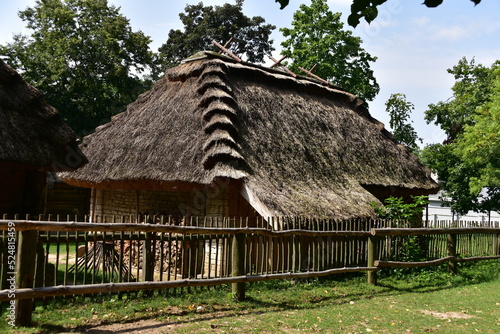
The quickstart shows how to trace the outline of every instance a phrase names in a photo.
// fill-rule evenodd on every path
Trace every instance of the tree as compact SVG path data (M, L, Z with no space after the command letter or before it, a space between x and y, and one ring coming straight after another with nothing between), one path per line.
M372 101L380 89L370 67L370 62L375 62L376 58L367 53L361 46L362 40L358 37L353 36L351 32L343 29L343 24L340 19L342 14L331 12L325 0L312 0L311 6L301 5L299 10L294 13L292 24L293 28L285 28L279 29L287 39L281 43L283 47L283 54L289 57L292 61L290 66L291 70L300 73L299 66L308 69L316 65L315 74L341 87L367 101Z
M429 109L425 112L425 120L429 123L433 122L444 130L447 136L446 143L453 142L457 136L461 135L464 126L473 124L476 109L488 101L492 92L492 70L480 64L476 65L474 58L469 62L464 56L453 69L447 69L448 73L452 74L456 82L452 88L453 94L453 98L429 105Z
M410 102L406 101L406 95L398 93L396 94L392 94L386 103L386 110L390 116L390 126L393 131L394 139L399 143L404 145L414 152L417 152L419 148L417 142L419 140L422 144L422 139L418 137L417 133L411 124L410 115L414 109L414 105Z
M396 223L402 223L406 221L410 222L412 226L420 225L422 217L423 210L429 202L427 196L411 196L409 201L405 201L405 199L401 197L394 197L392 196L384 200L385 205L381 206L379 203L375 202L370 203L378 218L383 219L387 219L396 221Z
M222 44L232 39L229 49L238 56L245 55L249 62L263 62L265 55L270 53L274 50L270 36L272 32L276 27L270 24L265 24L265 19L259 16L249 18L242 13L243 0L237 0L236 5L226 4L222 6L203 6L202 1L196 5L187 5L184 13L178 14L184 26L184 31L178 30L170 30L167 41L159 49L160 56L163 68L169 68L177 65L184 59L199 51L206 50L220 50L211 42L214 40Z
M364 18L368 23L372 22L378 15L378 6L379 6L388 0L352 0L351 13L348 18L348 22L350 26L356 27L360 23L360 19ZM430 8L436 7L442 4L444 0L423 0L423 4ZM284 8L289 4L289 0L274 0L281 5L280 9ZM471 0L475 5L479 4L482 0Z
M128 19L119 13L119 8L108 5L107 0L37 0L34 6L20 12L19 16L34 33L28 36L16 35L12 43L0 47L0 53L6 56L6 61L20 72L27 81L44 93L47 101L58 109L75 131L80 134L86 134L118 112L123 111L126 105L136 99L139 94L148 88L149 82L137 75L153 68L153 54L148 47L150 39L141 32L132 32Z
M495 82L498 81L498 70L500 62L497 62L490 68L475 64L473 59L469 62L464 58L448 72L454 75L456 81L453 87L453 97L447 101L431 104L426 112L426 122L433 122L441 127L447 135L447 139L441 144L437 143L425 147L421 155L423 162L436 172L446 196L452 199L450 205L454 211L463 214L470 210L482 211L495 209L494 198L498 198L498 192L495 188L494 176L496 172L494 160L488 162L488 156L495 160L497 152L494 148L499 145L495 135L495 106L498 102ZM500 210L500 204L496 201L496 210ZM485 147L489 149L489 154Z
M370 203L376 213L378 218L392 220L392 224L396 226L407 227L409 222L409 227L418 228L422 227L422 218L423 210L429 203L427 196L411 196L409 201L399 197L390 197L385 200L383 206L375 202ZM401 240L394 240L399 245L395 246L399 249L398 254L402 261L409 262L417 262L427 260L428 240L423 236L409 236ZM393 273L410 273L414 270L408 269L398 269Z
M477 176L470 179L469 188L471 194L478 196L484 188L489 189L490 194L496 194L500 188L500 65L491 72L494 77L492 86L493 88L490 100L479 107L475 116L473 125L465 125L462 136L458 138L454 148L456 153L462 160L464 164L477 171Z

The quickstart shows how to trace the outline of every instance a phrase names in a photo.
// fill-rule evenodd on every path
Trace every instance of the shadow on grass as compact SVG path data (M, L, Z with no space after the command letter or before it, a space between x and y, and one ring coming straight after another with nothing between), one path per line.
M500 261L496 261L493 265L461 266L459 275L453 275L442 273L429 273L419 276L410 276L405 279L381 278L377 286L367 285L364 281L364 277L352 276L336 279L326 278L304 281L293 284L289 281L272 281L249 285L247 299L242 302L232 302L218 301L211 306L206 306L203 311L185 311L174 313L153 311L126 321L119 320L111 321L103 321L98 325L84 325L75 327L38 324L41 329L40 333L70 332L83 333L127 333L131 331L159 330L165 328L203 321L229 320L242 315L257 315L295 310L322 308L328 305L337 306L378 297L387 297L410 293L428 293L452 289L456 287L488 282L498 279L499 275L498 265ZM110 331L94 327L104 327L108 325L121 325L121 329ZM225 324L212 324L214 329L229 330ZM183 300L199 301L201 297L187 296ZM175 320L165 319L170 316L175 316ZM150 324L153 319L162 322ZM220 294L225 292L218 290L220 300ZM274 293L280 290L284 293ZM226 296L231 295L226 291Z
M110 321L103 321L97 325L82 325L76 327L39 324L40 334L66 332L98 334L105 333L128 333L132 331L138 331L154 330L158 332L169 327L198 322L208 322L221 321L210 325L216 330L230 330L229 325L224 324L242 315L252 315L257 316L267 313L278 313L286 311L321 308L328 305L337 306L345 305L365 299L371 299L377 296L383 297L400 294L402 292L385 287L378 287L374 291L341 293L343 291L333 291L327 295L310 294L308 287L304 290L300 289L296 294L283 297L278 295L275 300L261 300L257 290L248 291L248 296L243 302L220 305L213 307L208 307L202 312L183 312L175 314L153 312L125 321L120 320ZM175 320L163 320L170 316L174 316ZM114 326L112 331L101 327ZM330 285L324 288L332 289L335 287ZM160 323L150 323L155 320Z

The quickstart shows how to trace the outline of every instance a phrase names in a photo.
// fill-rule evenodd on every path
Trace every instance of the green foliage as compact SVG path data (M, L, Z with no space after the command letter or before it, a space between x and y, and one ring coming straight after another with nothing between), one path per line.
M369 23L373 21L378 15L378 11L377 7L387 1L385 0L353 0L351 7L351 13L348 18L348 24L355 27L360 23L360 19L363 18Z
M500 210L499 193L500 179L498 157L500 152L499 147L500 143L498 134L500 130L499 118L500 90L499 86L500 70L500 63L496 62L489 68L482 65L476 65L473 59L469 62L464 58L448 72L454 75L456 82L453 87L453 98L436 104L431 104L426 112L426 120L440 126L447 136L446 142L439 144L435 144L425 147L421 155L423 162L436 172L446 196L451 198L450 205L454 211L463 214L470 210L483 211Z
M397 222L409 221L415 223L421 219L422 213L424 208L428 203L427 196L411 196L412 201L408 203L401 197L394 197L392 196L384 200L385 205L381 207L378 203L372 202L371 205L380 219L386 219L393 220Z
M442 196L443 204L450 206L453 211L464 214L470 210L479 209L477 195L471 194L469 190L469 181L477 174L477 170L463 164L462 160L456 152L454 148L455 144L432 144L425 147L420 156L420 161L431 168L438 175L440 182L440 187L444 192L444 196Z
M426 255L426 250L427 244L425 241L424 237L418 236L408 236L404 242L403 247L401 247L401 251L398 255L398 260L405 262L417 262L429 260ZM423 268L418 268L419 272ZM430 270L427 268L423 270ZM405 269L404 267L400 269Z
M386 110L390 117L390 126L393 131L394 139L407 147L414 152L418 151L418 147L417 140L422 143L422 139L418 137L417 133L411 124L410 115L414 109L414 105L410 102L406 101L406 95L398 93L396 94L392 94L386 103Z
M284 9L289 3L289 0L275 0L276 3L277 1L280 5L280 9Z
M353 36L351 32L344 29L340 13L332 13L329 9L326 0L312 0L311 6L301 5L299 10L293 16L292 28L284 28L280 29L286 39L281 44L283 48L283 54L293 61L290 65L291 71L304 74L298 67L309 69L316 65L314 73L319 76L341 87L367 101L372 101L380 89L378 84L370 67L370 63L376 61L376 57L371 56L361 46L362 40L358 37Z
M447 137L446 144L454 141L456 137L460 136L463 130L464 126L474 124L474 118L476 109L488 101L492 93L493 81L492 69L485 67L480 64L476 66L474 58L470 62L464 57L459 61L457 65L447 71L454 76L456 82L452 88L453 94L453 98L429 105L429 109L425 112L425 118L428 123L434 122L437 125L446 133Z
M438 175L440 180L450 180L450 174L454 171L448 167L452 166L456 166L460 162L457 156L455 155L451 146L438 143L427 145L422 151L420 155L420 160L424 165L428 166Z
M264 56L274 50L270 36L272 32L276 27L270 24L265 24L264 18L257 16L250 18L242 13L243 0L237 0L236 5L226 4L222 6L204 6L202 2L195 5L186 5L184 13L178 14L184 26L184 30L170 30L167 41L159 48L159 56L163 68L169 68L177 65L184 59L202 50L220 50L212 44L213 40L223 44L232 39L229 49L236 55L246 55L248 62L264 62Z
M407 222L409 222L411 227L421 227L423 209L429 202L427 196L411 196L412 202L405 202L403 198L399 197L390 197L385 200L385 206L380 206L375 203L371 203L378 217L378 218L392 220L397 226L408 227ZM417 262L427 260L426 256L428 245L426 238L421 236L408 236L404 237L395 237L389 240L393 249L391 252L396 257L388 260L393 260L407 262ZM385 270L385 274L390 275L406 275L417 272L422 272L430 269L425 268L393 268Z
M139 94L148 88L151 82L137 75L153 69L154 57L148 46L150 39L141 32L133 32L126 17L121 14L118 8L108 5L107 0L38 0L33 7L20 11L19 16L32 31L31 35L16 35L12 43L0 47L0 53L6 57L6 61L22 74L25 79L44 93L47 101L58 109L75 131L80 134L86 134L118 112L123 111L126 105L136 99Z
M464 164L478 171L478 175L470 179L470 189L471 193L478 194L485 187L500 187L500 65L493 72L494 79L491 86L493 88L490 100L480 106L474 118L474 125L465 125L463 134L457 141L455 148L455 153L462 159Z

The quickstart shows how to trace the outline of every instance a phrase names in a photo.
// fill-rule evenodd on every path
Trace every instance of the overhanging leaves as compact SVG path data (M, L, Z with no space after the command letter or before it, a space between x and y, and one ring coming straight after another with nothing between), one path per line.
M363 18L369 23L373 21L378 15L378 11L377 7L382 4L388 0L353 0L351 7L351 13L348 18L348 24L355 27L360 23L360 19ZM430 8L436 7L442 4L444 0L424 0L423 4ZM274 0L281 5L280 9L284 8L289 4L289 0ZM477 6L482 0L470 0Z

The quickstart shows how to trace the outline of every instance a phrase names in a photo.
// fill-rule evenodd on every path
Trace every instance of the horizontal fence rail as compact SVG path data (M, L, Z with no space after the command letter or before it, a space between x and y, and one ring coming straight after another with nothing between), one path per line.
M374 261L374 266L379 268L382 267L390 267L407 268L424 267L437 265L445 263L449 263L450 261L459 262L466 262L483 260L487 260L500 259L500 256L482 256L466 258L459 258L455 256L449 256L443 258L427 261L412 262L390 261L384 261L378 260Z
M448 272L457 273L456 263L461 262L465 262L500 259L500 229L491 227L471 227L469 228L389 228L371 229L373 247L388 247L394 250L394 244L409 243L409 239L417 242L412 247L418 247L416 250L424 260L416 261L399 261L397 257L398 249L393 254L380 252L378 254L379 259L368 263L378 268L413 268L433 266L446 263L448 264ZM372 274L372 281L376 283L376 274Z
M500 229L499 228L479 227L474 227L472 228L389 228L371 229L370 234L376 236L419 236L433 234L431 235L448 234L470 234L485 233L498 234Z
M456 271L456 262L500 259L499 244L500 229L495 227L447 228L408 228L408 222L369 220L339 221L329 219L301 218L271 218L265 219L201 217L180 218L146 216L142 217L113 219L109 222L0 220L0 276L2 287L0 301L15 302L19 324L30 324L33 299L45 299L57 296L115 293L231 284L236 298L243 299L245 294L245 283L277 279L298 279L354 272L367 272L369 283L377 283L377 270L388 267L397 268L418 267L448 263L450 271ZM408 244L418 251L418 260L410 258Z
M280 279L297 279L326 276L336 274L342 274L363 271L376 271L377 267L357 267L355 268L338 268L314 272L292 273L257 275L246 275L242 276L226 277L215 279L187 279L165 282L145 282L123 283L98 284L75 286L57 286L41 288L28 288L16 290L16 299L26 299L44 297L75 295L98 293L112 293L128 291L147 290L201 286L207 286L238 283L248 283ZM0 300L8 300L8 291L0 291Z
M42 231L77 232L88 232L92 231L111 232L143 232L166 233L193 234L221 235L250 234L274 237L284 237L296 235L311 236L367 236L371 234L371 231L357 231L337 230L333 231L317 230L292 229L286 230L275 230L263 228L249 227L227 227L223 228L211 227L181 226L166 225L146 224L122 223L91 223L69 222L33 221L4 221L0 220L0 230L6 230L6 226L9 222L14 223L17 231L25 231L29 230Z

